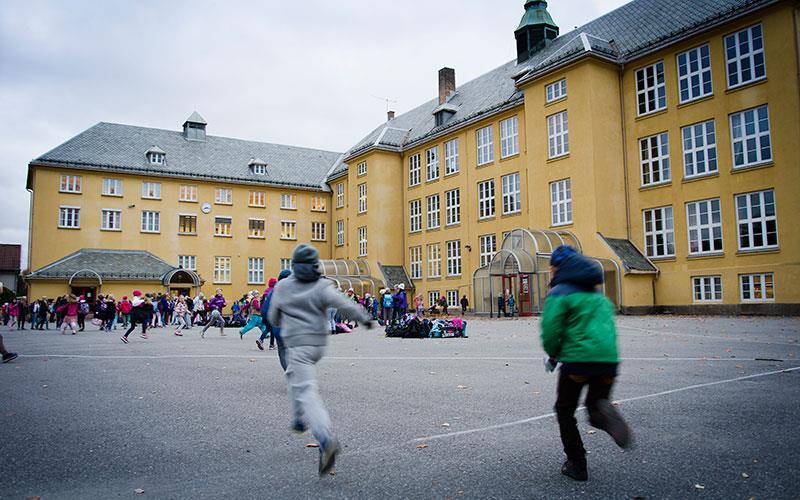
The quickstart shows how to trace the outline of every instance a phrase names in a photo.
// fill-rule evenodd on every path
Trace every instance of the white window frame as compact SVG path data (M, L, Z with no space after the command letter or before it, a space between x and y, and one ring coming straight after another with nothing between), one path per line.
M428 277L429 278L440 278L442 269L441 263L441 247L439 243L427 244Z
M141 199L154 199L161 200L161 183L153 181L142 181Z
M59 207L58 228L69 229L80 229L80 212L81 208L77 206L71 206L63 205Z
M409 259L410 279L422 279L422 247L420 246L409 247Z
M456 189L450 190L445 192L445 226L451 226L460 224L461 220L460 213L460 189Z
M367 163L366 161L362 161L357 164L357 175L360 176L366 175L367 171Z
M501 177L502 193L502 211L503 215L507 215L516 214L521 212L521 180L520 173L516 172Z
M319 221L311 221L311 241L327 241L326 223Z
M761 24L757 24L726 36L723 40L723 47L726 57L726 78L728 89L732 89L766 79L766 63L765 58L763 28ZM742 77L742 68L745 61L751 77L745 81ZM763 68L763 75L756 77L755 70L759 63ZM744 34L746 37L747 52L742 54L741 50ZM731 83L732 72L736 75L738 81ZM754 40L759 40L760 47L754 49Z
M295 194L291 193L281 193L281 203L280 208L284 210L296 210L296 205L297 199Z
M191 213L178 213L178 220L179 224L178 229L178 235L197 235L197 229L198 219L196 214ZM182 231L182 227L181 220L184 217L188 217L193 218L194 222L194 231Z
M421 170L420 153L416 153L409 157L409 187L417 186L421 184Z
M655 63L636 70L635 75L637 112L637 116L643 116L663 110L667 108L664 66L664 61L662 60Z
M258 175L266 175L267 167L267 165L262 164L258 163L254 163L252 167L253 174Z
M440 297L440 292L438 291L429 291L428 294L428 306L432 308L435 304L438 308L438 300Z
M713 87L710 54L710 45L707 43L677 54L676 57L676 66L678 74L678 88L679 102L682 104L713 95ZM684 90L687 94L685 99L683 95Z
M122 230L121 221L121 209L103 208L101 211L101 225L100 229L103 231L116 231L118 232Z
M223 237L228 238L232 237L232 217L223 215L215 215L214 218L214 230L213 237ZM227 219L227 223L225 222Z
M756 251L774 249L779 247L777 220L777 207L774 189L769 189L735 195L737 231L737 242L739 251ZM768 222L774 222L775 244L768 244ZM762 238L762 245L755 246L754 231L757 227ZM747 246L742 246L742 226L747 226ZM755 206L752 199L757 194L757 210L752 210ZM771 215L767 215L770 204L772 206Z
M439 193L426 197L426 202L427 214L426 218L427 226L426 226L428 230L440 228L440 197Z
M422 231L422 214L421 199L418 199L409 201L409 233L416 233Z
M196 271L196 255L178 255L178 267L187 270Z
M487 266L490 263L496 252L497 244L496 234L493 233L479 236L479 267Z
M716 128L715 123L713 119L680 128L681 130L684 167L684 178L688 179L711 175L718 172L718 165L716 141Z
M230 256L214 256L213 281L216 284L231 284L232 259Z
M545 89L546 97L546 103L550 103L567 97L567 92L566 77L559 80L550 84L546 85Z
M367 183L362 183L357 186L358 197L357 202L358 214L362 214L367 212Z
M426 182L430 182L439 179L440 175L439 166L439 151L438 146L434 146L434 147L426 149L425 155L426 157Z
M142 210L140 218L140 233L160 233L160 211Z
M251 207L262 208L266 207L266 191L260 191L250 190L248 193L248 206Z
M478 219L481 220L489 219L495 217L495 190L494 179L488 179L478 183Z
M165 154L163 153L152 152L147 154L148 158L150 164L161 165L165 164Z
M445 177L460 172L459 157L459 138L455 138L444 143L445 157Z
M694 303L717 303L722 302L723 298L722 277L716 274L711 276L692 276L692 295Z
M493 133L493 129L492 125L489 125L476 130L477 157L477 165L480 166L494 162Z
M78 194L82 194L82 176L79 175L63 174L60 177L59 192L63 193Z
M344 207L345 194L344 187L344 183L337 183L336 188L336 208L340 208Z
M747 168L773 162L768 104L730 114L732 164L734 170ZM751 144L755 146L755 159L751 161L749 153ZM747 133L748 121L752 117L752 133ZM737 155L740 151L742 162L737 164ZM764 154L764 141L766 141L767 155Z
M280 258L280 269L283 270L291 270L292 268L292 262L291 258Z
M123 189L123 180L114 178L104 178L102 182L102 189L101 194L104 196L122 197L124 192Z
M640 178L642 187L653 186L671 182L671 170L669 150L669 137L667 132L664 132L639 139L640 167ZM659 180L654 180L657 175Z
M232 205L232 188L219 188L215 188L215 204L224 205Z
M281 228L280 239L292 241L297 240L297 225L296 221L292 220L281 220Z
M452 290L446 290L446 299L448 307L459 307L459 292L456 288L455 290L451 289Z
M198 202L198 186L191 184L180 184L179 187L179 196L178 201L183 202Z
M248 257L248 284L265 284L264 257Z
M500 121L500 132L501 154L501 159L508 158L517 155L519 152L519 139L518 116L516 115Z
M451 240L446 242L447 252L447 276L451 277L454 276L461 276L462 272L461 251L461 244L460 240Z
M647 257L652 258L670 258L675 256L674 218L672 206L662 206L643 210L643 223L645 247ZM661 228L657 227L658 222ZM650 230L647 229L649 224Z
M686 203L687 231L689 256L717 254L723 252L724 246L720 198L714 198Z
M358 246L357 248L359 257L366 257L368 252L367 228L366 226L358 227L357 233L358 237Z
M567 109L566 110L547 116L548 144L548 159L553 159L565 156L569 154L569 145L568 118Z
M571 178L561 179L550 183L551 215L551 226L561 226L568 225L573 223L573 209L571 183Z
M327 207L326 198L322 196L311 196L311 212L327 212Z
M763 273L743 274L739 275L740 300L744 303L762 303L775 301L775 291L774 272ZM747 287L750 297L745 297L745 287ZM760 297L755 297L756 291L760 291ZM767 296L770 291L772 296Z
M337 233L336 246L344 246L345 240L344 220L336 220L337 228Z
M266 239L266 223L265 219L261 218L248 218L248 238L253 239ZM261 222L261 228L254 228L252 224L254 222Z

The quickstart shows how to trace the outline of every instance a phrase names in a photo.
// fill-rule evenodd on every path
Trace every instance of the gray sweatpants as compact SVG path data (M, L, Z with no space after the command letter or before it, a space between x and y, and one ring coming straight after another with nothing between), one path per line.
M305 422L316 439L323 445L331 440L332 434L330 418L319 394L315 364L324 356L325 347L319 346L286 347L286 356L287 364L286 375L293 414L294 418Z

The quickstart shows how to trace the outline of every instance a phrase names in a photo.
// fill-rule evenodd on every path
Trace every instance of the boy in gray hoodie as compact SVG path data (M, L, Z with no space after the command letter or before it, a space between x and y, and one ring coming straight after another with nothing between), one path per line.
M321 278L318 252L312 245L300 244L294 250L292 260L292 276L278 282L273 291L268 316L269 323L281 329L281 337L286 348L286 375L294 419L292 430L303 433L308 426L320 445L319 474L324 475L333 468L336 456L341 449L332 431L330 418L319 395L315 366L322 358L328 341L329 330L327 312L328 308L335 308L342 316L362 323L369 328L373 327L371 318L362 306L348 299L335 288L332 281Z

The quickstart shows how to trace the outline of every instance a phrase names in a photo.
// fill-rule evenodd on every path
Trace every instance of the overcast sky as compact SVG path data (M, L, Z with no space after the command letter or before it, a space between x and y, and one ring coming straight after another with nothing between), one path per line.
M23 268L26 264L29 195L25 188L27 162L100 121L130 124L177 130L194 109L208 121L208 134L340 151L344 151L385 119L386 104L374 96L391 98L399 114L437 95L437 69L446 66L454 67L459 85L516 57L513 33L523 13L524 0L410 0L202 1L107 0L71 1L1 0L0 5L0 183L0 243L23 243ZM548 9L563 34L623 4L626 0L552 0Z

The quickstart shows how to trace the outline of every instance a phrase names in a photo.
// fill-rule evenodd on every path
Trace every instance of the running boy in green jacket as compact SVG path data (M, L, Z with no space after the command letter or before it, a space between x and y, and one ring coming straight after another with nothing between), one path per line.
M555 408L562 442L567 459L562 468L562 474L579 481L588 480L586 455L574 415L584 386L589 385L585 403L588 410L590 424L609 433L619 447L626 448L632 444L632 433L621 415L609 400L617 372L618 356L613 304L595 288L603 282L602 268L596 263L582 256L573 247L561 246L553 251L551 258L551 289L545 301L541 325L541 339L544 350L551 358L561 363Z

